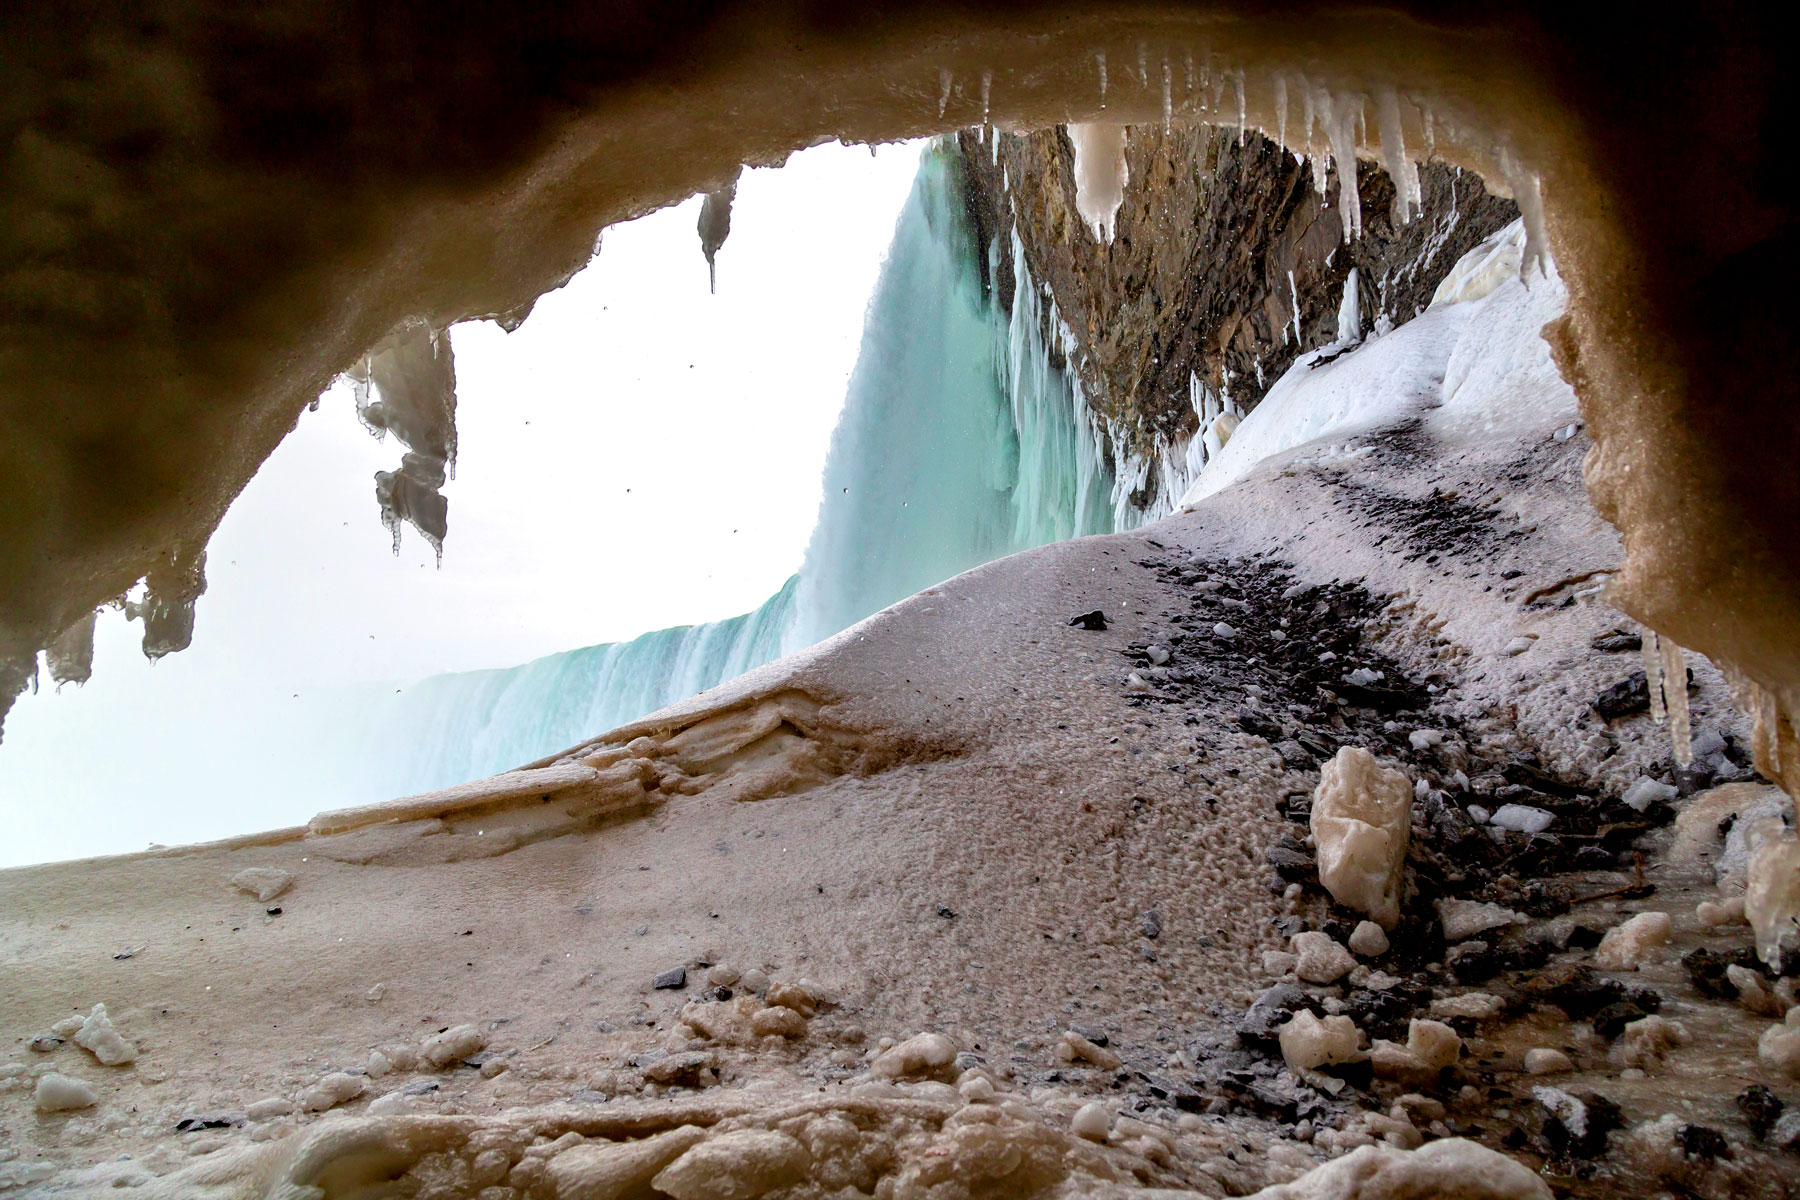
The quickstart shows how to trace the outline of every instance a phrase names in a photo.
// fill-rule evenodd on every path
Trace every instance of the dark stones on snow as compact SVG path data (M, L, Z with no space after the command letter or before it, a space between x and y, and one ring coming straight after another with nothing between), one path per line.
M1637 651L1642 648L1642 640L1639 634L1615 627L1594 637L1590 643L1593 649L1611 653L1616 652Z
M662 990L679 990L685 988L687 971L686 966L676 966L656 975L652 982L652 988Z
M1108 620L1103 610L1096 609L1070 618L1067 623L1069 626L1091 631L1105 631L1108 627Z
M1754 1135L1759 1139L1766 1138L1770 1130L1783 1113L1786 1104L1767 1086L1756 1084L1745 1089L1736 1096L1736 1104Z
M1607 721L1616 720L1647 711L1650 704L1647 677L1643 671L1635 671L1622 680L1599 693L1590 703L1594 711ZM1687 672L1687 681L1690 691L1695 687L1693 672L1690 667Z

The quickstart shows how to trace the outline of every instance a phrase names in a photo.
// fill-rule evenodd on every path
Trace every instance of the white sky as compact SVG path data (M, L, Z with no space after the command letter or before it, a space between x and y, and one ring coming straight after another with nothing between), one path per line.
M334 387L269 460L228 513L212 543L193 647L151 666L140 654L141 627L108 610L99 621L94 678L85 686L22 696L8 717L0 757L0 866L182 843L303 821L320 807L299 796L265 801L254 777L307 750L280 705L309 689L516 663L548 653L753 609L799 566L818 505L821 467L857 352L865 307L919 158L917 144L868 149L830 144L799 153L783 169L746 171L738 189L731 236L718 255L719 294L711 295L695 228L699 198L608 231L597 260L565 288L542 298L526 323L510 336L488 322L455 327L459 446L442 568L410 525L397 558L378 518L371 475L398 465L399 443L378 442L357 423L347 387Z

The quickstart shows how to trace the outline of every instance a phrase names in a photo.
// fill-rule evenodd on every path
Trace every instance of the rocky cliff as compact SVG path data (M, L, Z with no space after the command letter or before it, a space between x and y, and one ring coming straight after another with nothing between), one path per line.
M1421 166L1424 213L1403 224L1393 220L1394 185L1378 165L1360 162L1357 177L1363 219L1359 233L1347 240L1335 169L1321 195L1310 166L1261 135L1218 126L1131 126L1126 151L1129 175L1113 241L1102 244L1076 212L1072 144L1062 127L1022 135L968 130L958 135L969 212L984 244L1001 251L1016 233L1030 271L1060 312L1079 350L1073 364L1085 395L1120 443L1115 450L1147 458L1186 444L1198 430L1191 380L1246 413L1301 352L1336 341L1346 281L1356 271L1358 336L1410 320L1426 307L1438 283L1462 254L1519 215L1516 204L1490 195L1479 176L1435 161ZM987 268L1000 305L1010 305L1013 289L1011 253L990 252ZM1158 497L1140 493L1133 502L1146 508ZM1159 486L1153 471L1144 488Z

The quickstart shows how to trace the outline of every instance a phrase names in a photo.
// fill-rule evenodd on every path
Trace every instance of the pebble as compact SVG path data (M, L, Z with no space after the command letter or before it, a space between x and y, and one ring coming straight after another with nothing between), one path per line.
M1545 810L1530 806L1507 803L1494 812L1489 819L1489 823L1500 828L1528 834L1541 832L1548 828L1554 819L1554 815Z
M1389 950L1390 944L1387 934L1376 921L1362 920L1356 927L1348 939L1348 946L1354 952L1365 957L1379 957Z
M1310 931L1293 935L1292 946L1297 960L1295 970L1300 979L1311 983L1326 984L1332 983L1346 975L1358 964L1347 949L1323 932Z
M1231 640L1237 637L1238 631L1232 626L1224 622L1218 622L1212 628L1213 635L1217 638L1223 640Z
M766 994L771 985L768 975L763 971L756 969L751 969L743 973L740 979L743 989L758 995Z
M1524 1066L1527 1073L1533 1075L1541 1075L1570 1072L1574 1069L1572 1061L1563 1051L1552 1048L1539 1047L1528 1050L1524 1057Z
M98 1095L95 1089L85 1081L69 1077L56 1072L48 1072L38 1078L34 1095L35 1106L41 1112L69 1111L94 1106L98 1100Z
M705 978L708 985L712 987L729 987L738 982L742 974L737 968L727 963L720 962L707 970Z
M672 990L684 989L686 985L686 966L678 966L664 971L658 974L653 978L652 985L653 989Z
M1112 1113L1103 1105L1097 1102L1084 1104L1071 1118L1071 1132L1078 1136L1091 1141L1105 1141L1111 1130L1112 1122Z

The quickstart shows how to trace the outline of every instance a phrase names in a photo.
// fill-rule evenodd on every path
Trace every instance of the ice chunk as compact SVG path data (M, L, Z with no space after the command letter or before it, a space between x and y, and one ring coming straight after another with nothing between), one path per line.
M570 1146L550 1159L545 1172L552 1194L559 1197L622 1197L651 1195L651 1180L668 1165L706 1138L706 1130L694 1125L682 1125L653 1136L615 1142L602 1139Z
M1566 1053L1558 1049L1546 1047L1536 1047L1526 1051L1523 1062L1526 1073L1532 1075L1543 1075L1571 1072L1574 1068L1574 1064Z
M1279 1028L1277 1035L1283 1058L1290 1069L1297 1071L1312 1070L1322 1066L1354 1062L1359 1056L1357 1028L1350 1017L1341 1015L1319 1018L1306 1009L1301 1009Z
M1295 934L1291 943L1296 959L1295 971L1300 979L1309 983L1330 984L1345 976L1357 966L1356 961L1349 951L1327 934L1319 931L1308 931Z
M1644 813L1653 803L1675 799L1679 793L1676 787L1645 776L1635 781L1625 792L1622 797L1622 802L1636 811Z
M1490 818L1491 824L1506 829L1528 834L1541 832L1549 827L1555 818L1550 812L1536 807L1507 803L1494 812Z
M267 867L252 867L239 871L230 877L229 883L237 889L253 895L260 901L265 903L283 894L292 884L294 877L292 873L279 868Z
M1374 921L1365 920L1358 923L1348 940L1348 946L1354 952L1365 957L1378 957L1386 953L1390 947L1389 940L1386 934Z
M1104 1142L1111 1130L1113 1114L1104 1104L1093 1102L1082 1106L1071 1118L1070 1130L1077 1136L1091 1141Z
M1745 913L1753 929L1758 955L1771 967L1779 966L1785 950L1800 943L1800 840L1787 835L1767 839L1750 859L1745 894Z
M1763 1032L1758 1041L1758 1056L1764 1064L1793 1078L1800 1078L1800 1008L1790 1009L1783 1024L1770 1027Z
M1407 1151L1390 1145L1365 1145L1290 1182L1272 1186L1253 1194L1248 1200L1380 1200L1392 1197L1455 1197L1459 1200L1552 1200L1551 1189L1532 1169L1494 1150L1463 1138L1444 1138Z
M939 72L940 91L938 100L937 113L940 119L944 116L953 89L953 72L948 68L941 68Z
M1106 99L1108 81L1106 55L1104 49L1096 51L1095 55L1098 71L1100 105L1104 108Z
M475 1026L466 1024L453 1027L426 1039L420 1046L419 1055L430 1065L441 1069L476 1054L486 1046L486 1038Z
M1623 1066L1649 1069L1658 1066L1669 1051L1687 1043L1691 1039L1688 1030L1681 1023L1656 1015L1650 1015L1626 1024L1614 1046L1610 1056L1614 1062Z
M1671 922L1667 913L1653 911L1638 914L1608 931L1595 951L1595 962L1603 968L1615 970L1634 969L1641 965L1658 961L1661 957L1660 948L1668 942L1671 932Z
M138 1048L119 1033L111 1020L104 1003L96 1003L72 1039L78 1045L90 1051L101 1064L108 1066L122 1065L134 1061L138 1055Z
M1273 79L1273 88L1277 122L1277 142L1283 149L1287 148L1286 130L1288 113L1288 97L1286 80L1284 74L1276 73ZM1292 285L1292 273L1290 272L1290 285Z
M879 1055L872 1063L870 1069L875 1075L890 1078L931 1074L950 1066L956 1057L956 1046L949 1038L937 1033L923 1033L902 1042Z
M365 1078L343 1072L333 1072L324 1076L312 1087L302 1092L299 1099L301 1109L305 1112L323 1112L361 1096L368 1086Z
M1398 921L1400 889L1410 830L1413 788L1404 773L1380 766L1367 750L1346 746L1321 770L1321 780L1315 791L1310 827L1316 842L1320 881L1338 902L1359 911L1390 931Z
M49 1072L39 1077L35 1087L34 1100L36 1108L42 1112L54 1112L67 1111L90 1107L97 1103L98 1095L95 1089L85 1081L69 1077L56 1072Z
M741 172L741 166L722 187L706 193L702 203L697 226L703 253L709 269L709 291L716 293L716 255L729 236L732 208Z
M1524 923L1526 918L1514 911L1492 904L1467 900L1439 899L1436 905L1445 940L1451 942L1460 941L1490 929Z
M1125 153L1127 134L1126 125L1095 122L1070 124L1066 127L1074 150L1073 176L1076 184L1076 210L1091 228L1097 241L1110 244L1116 230L1116 219L1128 180L1128 170Z
M736 1200L773 1193L801 1182L811 1164L811 1155L800 1141L782 1132L759 1129L739 1129L707 1137L653 1177L653 1192L680 1200Z

